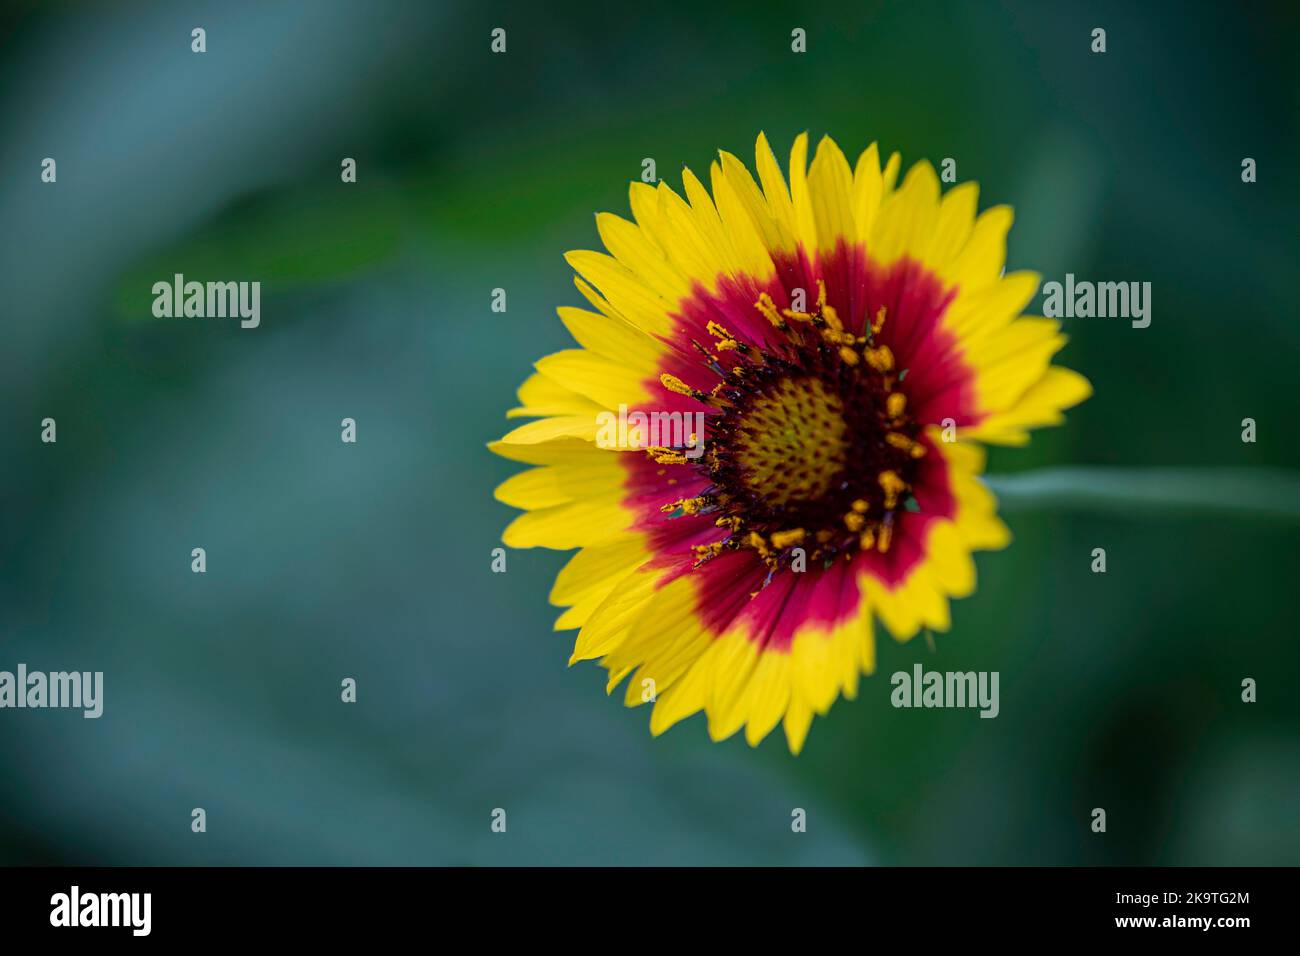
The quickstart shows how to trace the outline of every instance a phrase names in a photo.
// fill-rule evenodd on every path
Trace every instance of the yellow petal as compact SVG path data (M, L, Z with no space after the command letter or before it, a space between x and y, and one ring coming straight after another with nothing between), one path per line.
M880 265L888 265L903 257L920 259L931 239L939 216L939 183L933 167L927 161L921 161L911 167L901 188L883 201L868 246L871 255Z
M555 380L570 383L574 389L605 409L617 410L620 404L633 405L650 401L651 395L647 388L647 375L610 360L585 349L569 349L547 356L535 363L538 371Z
M637 225L612 214L601 213L597 215L597 227L606 248L616 259L670 306L674 305L690 292L690 283L665 256L661 248Z
M520 387L517 394L521 405L506 412L507 418L524 417L569 416L594 415L601 410L601 406L539 372L535 372Z
M669 317L671 306L636 277L634 273L611 256L587 250L578 250L567 253L565 257L570 266L598 289L606 300L628 321L649 334L662 335L671 331L672 323Z
M818 241L818 248L823 251L833 251L838 242L851 243L856 239L856 227L853 219L852 176L845 156L830 137L823 137L819 144L809 172L808 185L815 231Z
M978 216L970 237L965 246L953 261L950 272L954 282L966 289L973 290L994 282L1001 276L1005 265L1006 251L1006 237L1014 218L1011 207L1003 205L990 207Z
M756 218L763 214L754 210L740 197L719 164L715 162L711 167L711 176L715 201L726 232L731 238L738 271L760 285L768 281L775 271L764 237L756 224ZM762 202L751 179L747 187L754 192L749 198L749 204ZM767 217L767 225L771 228L771 220Z
M803 748L812 718L812 710L808 703L797 693L792 692L789 704L784 720L784 728L787 739L788 746L792 754L798 755Z
M596 416L582 415L566 415L537 420L515 428L500 439L501 443L509 445L521 445L534 444L568 438L580 438L593 443L600 426Z
M725 151L720 153L723 176L731 193L743 208L764 247L772 252L793 250L794 245L793 233L772 211L767 200L749 172L737 157ZM727 222L727 213L719 199L720 213ZM715 198L718 191L715 185Z
M794 219L796 237L808 251L819 249L816 224L808 182L807 169L808 136L806 132L797 135L791 150L789 169L791 201Z
M543 547L558 550L563 550L595 544L605 540L628 526L632 516L622 508L617 499L612 496L602 499L575 501L560 505L527 512L516 517L503 532L502 540L508 547L517 548Z
M857 240L864 243L868 241L884 190L881 173L877 143L872 143L860 156L855 167L853 182L853 216L855 223Z
M744 706L747 716L745 728L747 742L754 747L771 732L783 715L790 697L791 677L790 671L791 659L788 653L769 652L762 655L750 679Z
M798 236L791 198L779 166L765 135L760 132L756 145L756 164L766 201L772 216L784 234L797 240Z

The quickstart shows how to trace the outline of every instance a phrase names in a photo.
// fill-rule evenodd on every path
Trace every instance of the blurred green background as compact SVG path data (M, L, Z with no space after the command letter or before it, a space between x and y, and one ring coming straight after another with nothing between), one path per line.
M553 634L546 596L563 554L513 551L507 575L491 574L488 556L513 512L491 499L492 487L516 468L486 451L533 360L567 342L553 308L580 302L561 253L598 244L592 213L627 210L626 189L648 156L674 186L682 163L702 173L719 146L749 159L759 129L783 152L796 132L831 133L853 156L873 139L911 161L952 157L989 203L1015 204L1009 268L1153 284L1153 325L1076 319L1062 361L1090 376L1098 394L1026 449L994 452L993 471L1065 463L1300 467L1297 421L1297 14L1294 4L798 3L513 4L228 2L8 4L0 15L0 282L4 338L0 353L0 668L104 670L106 713L0 711L0 860L7 863L430 864L1280 864L1300 861L1300 660L1293 603L1300 566L1296 529L1237 519L1013 512L1013 548L979 558L980 586L933 644L881 642L878 674L814 725L804 755L791 758L779 731L753 752L739 739L711 745L700 717L652 740L647 713L606 698L599 667L566 668L572 634ZM1001 715L892 709L888 674L919 661L932 669L1001 671ZM262 324L152 318L150 285L172 276L263 281ZM358 159L358 184L339 183L343 156ZM1241 678L1259 680L1259 703L1240 703ZM1092 548L1107 548L1109 573L1089 573ZM38 181L43 157L58 159L57 185ZM57 445L38 441L43 417L58 419ZM490 289L507 288L508 313L489 312ZM339 702L340 679L357 678L358 703ZM208 573L190 573L190 548L207 549ZM488 52L495 26L508 29L507 55ZM357 419L357 445L339 442L341 418ZM1108 833L1089 831L1091 808L1107 808ZM191 807L207 809L208 833L190 832ZM494 807L508 810L507 835L489 832ZM208 53L190 53L192 27L206 28ZM1095 26L1108 30L1108 53L1088 51ZM1245 416L1258 420L1258 444L1239 441ZM1240 182L1244 156L1258 160L1259 182ZM808 811L808 833L790 833L793 807ZM807 30L808 53L790 53L792 28Z

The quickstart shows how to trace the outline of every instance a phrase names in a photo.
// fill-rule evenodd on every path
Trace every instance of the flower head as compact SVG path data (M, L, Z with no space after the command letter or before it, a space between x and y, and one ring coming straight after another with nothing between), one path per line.
M500 455L535 466L500 485L496 497L525 511L503 533L508 546L580 549L558 576L550 599L565 608L556 629L579 629L571 662L596 658L608 669L610 691L628 676L627 704L653 703L653 734L703 709L714 740L744 731L754 745L782 721L791 751L800 751L814 713L824 714L839 694L855 697L860 674L874 671L874 622L903 642L922 629L947 630L950 600L975 589L974 550L1004 547L1010 536L982 482L983 443L1023 444L1030 428L1062 422L1061 410L1089 396L1087 380L1049 362L1066 341L1055 321L1019 315L1038 289L1037 274L1004 272L1005 240L1013 216L1003 205L976 215L977 187L964 183L943 194L932 166L918 162L897 187L898 154L881 166L874 143L853 168L828 137L808 167L806 134L793 144L788 185L764 136L757 141L757 183L736 156L723 152L711 167L712 194L689 170L683 172L685 199L663 183L631 185L632 221L604 213L596 221L608 254L578 250L566 257L592 310L561 308L558 313L580 346L540 360L509 415L534 418L490 446Z

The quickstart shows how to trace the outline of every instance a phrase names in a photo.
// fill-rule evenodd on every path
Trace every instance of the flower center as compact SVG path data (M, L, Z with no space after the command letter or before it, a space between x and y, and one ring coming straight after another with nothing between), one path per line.
M733 427L732 452L741 481L755 498L772 508L821 499L843 472L849 443L842 400L817 377L778 379L767 393L757 397L738 415Z
M664 512L716 515L716 524L728 532L720 541L696 547L697 567L725 550L752 549L774 572L800 558L827 562L865 550L888 551L899 509L916 510L911 490L918 460L926 454L919 425L908 418L906 394L898 388L907 371L896 369L891 349L875 340L886 318L883 307L862 337L846 331L820 284L815 312L779 311L765 293L755 306L785 338L776 348L762 349L739 341L714 322L708 329L717 340L712 350L695 343L721 381L710 393L699 392L669 374L660 377L666 387L714 406L719 412L710 417L704 456L692 461L675 448L653 448L648 451L660 462L691 463L706 473L710 483L702 495L664 505Z

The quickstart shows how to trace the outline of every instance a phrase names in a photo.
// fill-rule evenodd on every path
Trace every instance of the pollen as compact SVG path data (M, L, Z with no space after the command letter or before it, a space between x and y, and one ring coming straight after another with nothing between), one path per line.
M887 552L892 542L892 522L886 522L881 525L880 532L877 538L876 544L878 552L883 554Z
M787 325L781 315L776 308L775 304L768 293L765 292L761 294L759 299L755 306L758 311L767 318L772 325L779 330L785 330Z
M856 328L830 302L826 282L818 280L816 300L809 312L778 308L771 294L762 292L753 306L786 341L773 347L742 343L729 329L714 321L705 326L719 353L725 351L740 363L727 370L699 343L719 381L706 395L669 374L660 377L668 390L705 400L720 412L711 416L704 441L709 453L691 463L709 480L703 494L663 506L666 514L712 514L723 536L714 546L696 546L697 566L728 550L751 550L773 572L790 564L794 547L806 547L810 560L850 559L861 551L887 552L893 539L900 503L911 488L915 460L925 454L919 425L909 420L907 400L890 346L874 338L884 326L887 311L879 307L872 320L859 316ZM649 449L656 460L678 462L680 450Z
M665 388L672 392L694 398L707 403L710 398L708 394L693 388L679 378L668 373L662 373L659 379Z
M882 330L886 320L887 314L885 306L881 306L876 316L871 325L871 331L873 335L878 334Z
M686 464L689 460L684 453L678 452L671 449L660 447L649 447L645 450L655 462L662 464Z
M749 347L743 343L739 342L731 332L715 321L710 321L706 327L707 332L716 339L715 348L719 351L738 351L743 354L749 352Z
M780 550L797 545L803 542L806 535L805 529L798 528L776 533L771 536L771 544L774 549Z
M886 510L891 510L897 507L899 495L908 487L895 471L888 470L880 473L878 477L878 482L885 495L885 504Z
M924 456L925 452L924 446L907 436L897 432L889 432L885 437L887 442L894 447L906 452L913 458L919 458Z
M871 367L880 373L889 373L894 367L894 355L888 346L883 345L875 348L870 348L865 351L864 356Z
M668 504L661 506L660 510L664 513L671 513L681 510L684 514L691 515L700 513L712 503L705 495L693 498L687 499L679 499Z

